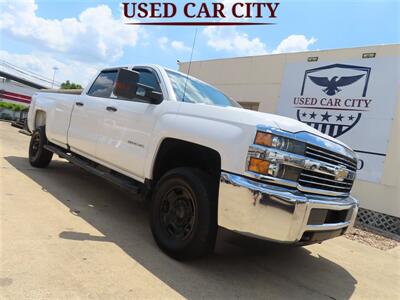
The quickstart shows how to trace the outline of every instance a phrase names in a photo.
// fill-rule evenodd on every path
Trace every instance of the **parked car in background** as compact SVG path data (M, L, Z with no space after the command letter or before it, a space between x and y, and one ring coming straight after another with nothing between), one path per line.
M30 107L27 107L18 112L16 119L10 124L14 127L16 127L22 129L28 129L27 126L27 119L29 108Z

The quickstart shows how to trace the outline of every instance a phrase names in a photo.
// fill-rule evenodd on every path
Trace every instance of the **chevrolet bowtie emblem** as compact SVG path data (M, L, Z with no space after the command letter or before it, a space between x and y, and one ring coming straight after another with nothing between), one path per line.
M335 171L335 180L343 182L341 181L343 181L347 178L349 173L347 169L343 166L339 166Z

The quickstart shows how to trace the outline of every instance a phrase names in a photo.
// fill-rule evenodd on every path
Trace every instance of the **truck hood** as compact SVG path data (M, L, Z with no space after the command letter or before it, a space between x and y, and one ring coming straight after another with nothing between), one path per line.
M294 119L273 114L266 113L233 107L222 107L198 104L182 103L181 110L180 112L194 116L203 117L215 120L222 120L222 121L236 124L240 124L254 127L258 125L264 125L280 129L292 133L303 132L307 132L339 144L349 149L352 149L340 141L325 134L301 122ZM194 110L192 105L198 106Z

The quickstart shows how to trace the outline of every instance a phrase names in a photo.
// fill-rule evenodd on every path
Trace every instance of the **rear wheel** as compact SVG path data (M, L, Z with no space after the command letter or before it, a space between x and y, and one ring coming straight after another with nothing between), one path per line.
M212 178L200 170L193 168L178 168L170 171L162 177L155 188L152 201L151 218L151 226L153 235L158 245L165 253L174 258L180 260L197 258L205 255L213 250L215 242L217 230L217 207L216 194Z
M51 160L53 155L54 154L43 147L47 144L47 140L45 132L45 127L41 126L36 129L32 134L30 143L29 148L29 161L31 165L35 167L42 168L47 167Z

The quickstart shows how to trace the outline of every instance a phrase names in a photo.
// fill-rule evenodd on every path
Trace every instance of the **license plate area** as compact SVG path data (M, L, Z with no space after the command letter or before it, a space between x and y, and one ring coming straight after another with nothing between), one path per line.
M318 231L305 231L300 241L301 242L318 242L337 237L343 235L347 228L343 228L334 230Z

